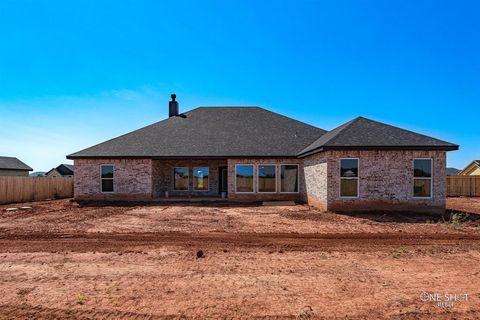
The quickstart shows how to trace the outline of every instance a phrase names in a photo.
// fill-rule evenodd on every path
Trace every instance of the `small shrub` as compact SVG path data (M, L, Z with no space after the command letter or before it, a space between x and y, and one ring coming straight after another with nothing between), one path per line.
M453 227L457 227L461 226L461 224L467 221L469 216L467 213L462 213L456 212L458 213L452 213L450 217L450 222Z
M82 305L84 305L88 299L86 295L82 293L81 293L78 295L77 304Z
M305 306L299 313L296 318L296 319L301 320L307 320L314 319L315 315L315 314L312 307L310 306Z

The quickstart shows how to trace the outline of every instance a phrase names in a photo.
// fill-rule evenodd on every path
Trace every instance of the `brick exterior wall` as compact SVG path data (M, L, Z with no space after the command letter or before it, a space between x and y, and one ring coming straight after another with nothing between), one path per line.
M219 167L227 167L227 160L153 160L153 194L154 198L165 197L165 191L168 191L170 197L181 196L179 197L190 196L198 197L205 196L219 196ZM209 191L196 191L193 187L193 167L209 167ZM174 167L189 167L189 191L174 191Z
M302 159L239 159L217 160L162 160L140 159L75 159L75 198L81 200L149 200L163 198L167 190L170 197L219 196L219 167L228 167L228 199L234 201L292 200L297 202L306 201L310 204L325 210L337 211L392 210L434 212L444 212L446 199L446 153L442 151L328 151L315 154ZM413 198L413 158L433 158L433 184L432 197L428 199ZM359 158L359 198L340 198L340 158ZM299 193L280 193L280 164L299 164ZM235 193L235 168L236 164L254 164L254 193ZM277 188L275 193L258 193L257 169L260 164L276 164ZM173 191L173 167L188 167L190 172L189 191ZM101 193L100 167L103 164L114 164L114 193ZM209 167L209 191L193 191L193 167Z
M327 189L326 201L328 210L335 211L394 210L432 212L444 213L446 204L446 153L442 151L354 151L329 151L316 154L304 159L306 180L307 198L312 205L316 201L325 201L325 193L320 190L326 179ZM428 199L413 198L413 158L432 158L433 168L433 184L432 197ZM340 158L359 158L359 198L340 198ZM327 175L325 180L325 161ZM323 178L317 178L317 173Z
M78 200L152 200L152 160L148 159L76 159L74 162L75 169L74 182L74 197ZM106 193L101 193L101 165L114 165L114 192Z
M228 199L236 201L258 201L279 200L302 201L304 197L304 185L305 187L302 165L303 161L300 159L228 159ZM280 193L280 169L279 164L299 164L299 193ZM254 193L235 193L235 164L254 164ZM258 189L257 172L259 164L272 164L277 165L276 169L277 183L277 191L274 193L259 193Z

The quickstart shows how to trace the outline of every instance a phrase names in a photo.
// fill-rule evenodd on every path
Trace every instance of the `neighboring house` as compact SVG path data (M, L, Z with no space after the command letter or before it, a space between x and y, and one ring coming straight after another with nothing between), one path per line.
M462 170L457 174L459 175L480 175L480 160L474 160Z
M324 130L258 107L200 107L182 114L178 113L178 104L173 94L169 106L169 118L140 129L67 156L75 164L75 198L79 200L153 200L167 197L218 197L224 191L230 201L290 200L303 201L325 210L342 211L375 210L408 210L444 212L446 200L446 151L459 149L457 145L361 117L356 118L328 132Z
M45 174L46 177L73 177L74 173L74 165L66 164L62 164L52 169Z
M29 171L33 171L33 169L18 159L14 157L8 157L0 156L0 176L29 176Z
M451 167L447 167L446 170L446 172L447 176L452 175L457 175L461 170Z
M46 172L40 171L36 172L33 172L29 174L29 176L36 177L45 177Z

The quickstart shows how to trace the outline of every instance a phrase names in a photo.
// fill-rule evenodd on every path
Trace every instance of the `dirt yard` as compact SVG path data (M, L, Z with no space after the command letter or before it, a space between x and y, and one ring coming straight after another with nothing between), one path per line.
M454 198L447 201L452 212L443 217L429 215L376 213L348 215L317 211L307 206L281 207L240 206L216 204L190 205L84 206L65 200L0 206L0 319L136 319L215 318L354 319L479 319L480 310L480 199ZM12 211L4 209L31 205L33 209Z

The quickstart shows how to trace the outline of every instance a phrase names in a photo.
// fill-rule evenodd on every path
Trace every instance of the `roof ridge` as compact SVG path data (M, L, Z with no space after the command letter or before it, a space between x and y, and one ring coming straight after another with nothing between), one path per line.
M332 132L336 130L337 130L333 136L326 140L324 144L335 140L339 135L340 134L354 123L358 121L362 117L357 117L340 125L328 132Z
M357 117L340 125L329 131L328 131L322 135L303 149L296 155L301 155L306 152L310 152L311 151L319 148L328 142L333 141L342 132L353 123L359 119L361 117ZM320 145L318 146L313 147L312 150L308 150L318 142L322 139L326 139L325 142L320 143Z
M206 105L208 106L199 106L196 108L189 111L191 111L196 109L205 108L257 108L266 110L266 109L260 106L246 106L232 105L228 105L220 106L222 105L214 106L210 106Z
M393 147L398 148L403 147L405 148L412 147L416 148L421 147L442 148L446 150L457 150L458 146L436 138L388 124L359 116L343 124L326 133L301 151L298 156L312 153L323 150L327 148L359 148L363 147L368 148L382 148Z
M421 136L441 142L449 144L452 144L448 142L422 133L421 133L410 130L393 125L385 123L375 120L363 117L358 117L356 118L361 118L368 121L376 123L378 125L380 125L386 127L391 127L401 131L406 132L417 135Z

